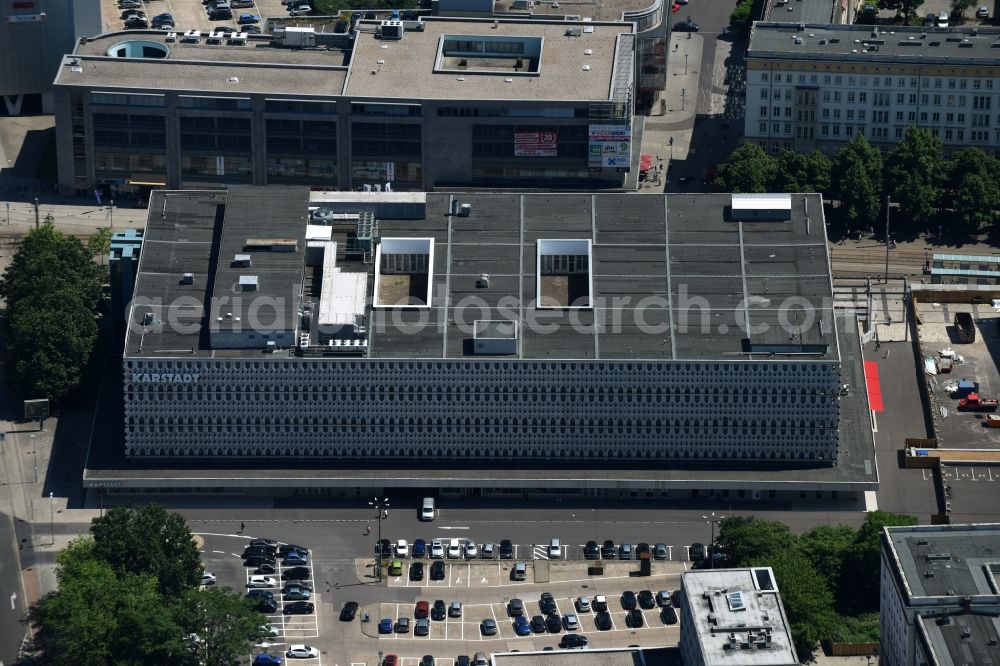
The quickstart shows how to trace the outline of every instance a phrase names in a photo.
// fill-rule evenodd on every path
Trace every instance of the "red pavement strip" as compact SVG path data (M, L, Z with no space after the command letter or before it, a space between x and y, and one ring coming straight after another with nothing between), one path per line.
M883 412L883 402L877 363L874 361L864 361L865 374L870 410L874 412Z

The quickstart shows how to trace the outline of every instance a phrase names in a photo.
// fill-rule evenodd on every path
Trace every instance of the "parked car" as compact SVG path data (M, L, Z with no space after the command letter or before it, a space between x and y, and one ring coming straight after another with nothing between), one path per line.
M562 554L562 549L560 539L551 538L547 551L549 559L557 559L561 558Z
M389 539L381 539L376 546L376 554L380 553L383 558L388 558L392 556L393 546Z
M312 595L312 588L306 585L299 583L295 583L293 584L287 584L282 590L282 595L286 601L303 600L308 600Z
M522 600L518 598L511 598L507 606L508 613L511 617L524 616L524 604Z
M439 540L434 540L431 542L430 555L431 558L444 558L445 553L443 543Z
M669 592L662 590L656 593L656 601L658 606L663 607L671 606L671 600Z
M579 621L578 616L574 613L567 613L563 618L563 622L565 627L567 631L576 631L579 627Z
M466 559L472 559L478 557L478 551L476 543L473 541L471 541L466 544L465 549L465 555Z
M308 5L300 5L289 9L289 16L294 17L300 16L304 16L308 15L312 13L312 8Z
M668 555L668 550L665 544L661 543L656 543L653 548L653 555L654 559L659 560L663 560L667 559Z
M528 619L522 615L514 617L513 625L516 635L521 636L526 636L531 635L532 631Z
M601 557L604 559L614 559L616 554L616 550L615 543L611 540L605 540L601 548Z
M588 541L584 547L584 555L585 559L590 560L595 560L599 558L600 554L600 550L596 541L590 540L592 541Z
M208 571L202 573L201 580L201 585L212 585L216 583L216 575Z
M631 591L624 591L621 596L621 603L623 610L627 611L636 608L637 604L637 599L635 593Z
M499 555L500 559L513 559L514 554L513 546L511 540L505 539L500 541L499 548Z
M128 18L124 22L124 29L145 29L149 27L145 19L135 16Z
M462 548L459 539L452 539L448 547L447 554L448 559L457 559L461 558L462 554Z
M276 579L272 577L252 575L248 580L246 587L251 589L256 588L272 588L277 587L278 584Z
M640 608L631 608L626 615L626 622L629 627L636 628L644 626L644 618Z
M174 17L169 12L156 15L151 19L151 23L155 26L164 23L174 23Z
M118 4L118 9L141 9L143 5L142 4L141 0L121 0Z
M494 559L496 552L496 548L495 544L491 543L487 543L482 546L481 553L481 559Z
M427 554L427 545L425 540L421 539L416 539L413 544L412 551L412 557L425 557Z
M400 558L404 558L408 556L409 552L409 547L407 541L404 539L399 539L394 546L394 556Z
M511 571L511 579L517 581L522 581L526 580L526 562L516 562L514 566Z
M445 566L443 561L437 560L431 565L430 578L433 581L439 581L445 579Z
M283 562L284 566L308 565L308 556L295 551L289 553L284 557Z
M534 633L544 633L546 629L545 617L541 615L536 615L531 618L530 623L531 628Z
M273 561L263 561L255 568L254 573L263 575L274 574L276 571L276 563Z
M700 30L700 26L689 17L686 21L675 23L673 26L673 31L684 32L697 32Z
M550 633L560 633L562 629L562 619L558 613L554 613L546 616L546 627Z
M585 596L579 596L575 603L576 608L578 612L591 612L591 603L589 597Z
M630 543L622 543L619 547L618 558L621 560L631 560L633 557L633 551L632 547Z
M284 604L283 614L312 614L315 608L313 603L305 601L296 601Z
M318 649L307 645L299 644L292 644L286 652L286 657L291 658L315 658L319 657L320 653Z
M593 598L592 606L594 610L599 612L603 612L608 610L608 605L606 596L602 595L598 595Z
M255 601L266 600L274 601L274 596L272 592L260 589L250 589L245 596L246 599Z
M311 576L311 570L307 567L300 566L287 569L282 572L282 578L286 580L308 580Z
M253 0L230 0L230 7L234 9L253 8L254 4Z
M487 618L482 621L480 626L481 634L484 636L492 636L497 634L498 628L495 620L491 618Z
M424 564L421 562L413 562L410 567L409 574L409 580L415 582L423 580L424 576Z
M549 615L557 612L557 605L552 594L548 592L543 592L540 596L539 604L540 610L544 615Z
M588 641L587 637L577 634L571 633L562 637L559 644L561 648L579 648L588 646Z
M397 655L393 654L387 654L384 658L381 666L399 666L399 659Z
M428 636L430 629L430 620L427 618L418 618L414 624L414 636Z
M394 576L401 576L403 568L401 560L393 560L390 564L388 569L389 575Z
M208 14L210 20L231 20L233 17L232 11L229 9L211 9Z
M395 633L409 633L410 629L410 619L406 617L401 617L396 620L395 627Z
M595 624L598 629L602 631L612 630L613 626L612 618L610 613L606 611L601 611L595 617Z
M978 7L976 17L982 19L989 19L989 6L983 5Z
M278 655L267 653L261 653L255 657L254 661L252 662L253 666L278 666L282 663L280 655Z
M673 606L667 606L662 608L660 613L662 621L666 624L671 625L677 623L677 614Z
M417 619L426 618L429 616L430 608L430 604L426 601L420 600L415 603L415 610L414 617Z
M949 27L950 15L947 10L941 10L938 16L938 27L946 28Z
M484 652L479 651L475 653L473 665L476 666L489 666L489 660Z
M447 606L443 600L435 600L431 608L431 618L436 621L444 620L447 614Z
M431 497L425 497L422 501L420 516L420 519L424 521L432 521L436 518L435 500ZM298 8L304 7L308 9L310 8L306 5L299 5Z
M378 630L380 634L387 634L392 633L393 629L393 623L392 619L388 618L384 618L379 621Z
M642 555L645 554L650 553L650 547L648 543L644 542L640 542L636 547L635 552L635 559L641 559Z
M308 549L299 545L291 544L284 544L277 548L277 552L280 557L284 557L291 552L297 552L306 556L308 555ZM212 31L217 32L221 30L225 30L229 32L237 32L237 30L233 28L224 26L220 26Z
M639 606L644 609L651 609L656 607L656 602L653 593L649 590L643 590L638 593L637 597Z
M449 617L456 618L462 617L463 609L462 603L459 601L453 601L450 605L448 611Z
M359 607L358 603L353 601L349 601L344 604L340 614L340 621L353 621L356 616L357 611Z

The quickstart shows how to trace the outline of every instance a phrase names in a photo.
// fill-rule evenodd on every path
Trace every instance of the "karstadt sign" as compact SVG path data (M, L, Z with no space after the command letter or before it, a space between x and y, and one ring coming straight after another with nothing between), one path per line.
M183 384L197 383L200 375L196 373L132 373L131 378L132 383L138 383L142 384L153 383L160 383Z

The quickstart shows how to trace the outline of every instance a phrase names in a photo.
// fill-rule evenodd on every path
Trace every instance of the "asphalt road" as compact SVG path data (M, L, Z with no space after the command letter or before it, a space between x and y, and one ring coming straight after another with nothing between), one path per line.
M17 661L19 650L26 633L22 619L25 613L24 598L18 568L17 540L14 531L14 526L10 516L6 513L0 513L0 664L12 664Z

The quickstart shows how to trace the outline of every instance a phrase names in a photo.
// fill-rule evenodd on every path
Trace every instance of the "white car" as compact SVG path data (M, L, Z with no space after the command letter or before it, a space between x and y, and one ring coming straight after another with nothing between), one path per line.
M294 644L289 646L289 648L286 653L286 657L291 658L314 658L319 657L320 653L316 648L301 644Z
M576 607L579 612L591 612L591 606L590 599L586 596L579 596L576 601Z
M423 498L420 516L420 519L424 521L433 521L436 515L434 498L428 497Z
M467 559L477 558L478 554L478 551L476 543L471 541L466 544L465 551L465 555Z
M984 5L978 7L977 13L977 17L983 19L989 18L989 10L988 6Z
M309 15L312 11L312 7L305 5L301 5L289 9L289 16L293 17Z
M408 544L406 540L401 539L396 542L394 549L394 553L397 558L406 557L408 554Z
M212 585L216 583L216 575L207 571L202 574L201 579L201 585Z
M458 559L462 557L462 549L460 543L458 539L453 539L450 543L448 547L447 557L450 559Z
M281 628L275 625L267 624L261 625L261 633L264 633L272 637L276 637L281 636L282 632Z
M938 16L938 27L946 28L949 27L949 23L950 15L948 11L941 11Z
M430 550L430 557L434 559L441 559L445 557L444 547L442 542L439 540L432 540Z
M249 578L247 584L247 588L255 589L258 588L268 588L277 587L277 581L275 578L267 576L254 575Z

